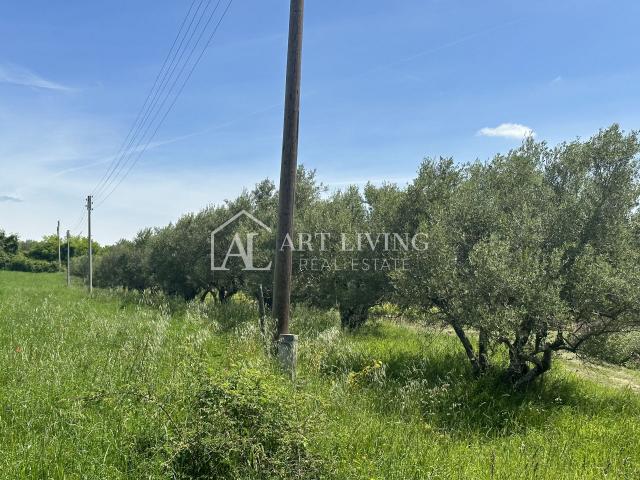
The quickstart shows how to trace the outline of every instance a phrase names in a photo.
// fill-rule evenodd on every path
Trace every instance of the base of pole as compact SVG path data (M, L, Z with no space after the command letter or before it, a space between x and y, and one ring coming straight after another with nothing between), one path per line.
M290 374L291 378L295 379L296 375L297 359L297 335L289 334L284 334L279 337L277 345L277 358L280 365L286 372Z

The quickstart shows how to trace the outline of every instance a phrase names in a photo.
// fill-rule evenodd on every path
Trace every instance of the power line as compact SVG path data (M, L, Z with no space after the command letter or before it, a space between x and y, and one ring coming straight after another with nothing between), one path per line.
M161 113L163 108L173 91L200 42L209 25L214 17L222 1L218 0L216 5L192 47L190 52L173 81L168 91L163 96L162 101L150 120L147 124L145 129L134 148L129 150L124 156L124 161L119 172L117 172L112 183L117 185L111 190L116 189L131 170L132 166L136 164L140 155L131 162L129 168L125 170L132 157L136 152L140 153L146 151L151 141L154 137L159 127L167 116L168 111L172 108L173 103L165 113L142 149L141 147L148 133L156 120ZM188 48L195 34L196 30L194 30L191 35L185 48ZM175 65L168 80L170 81L173 73L182 60L182 58ZM194 63L192 70L196 67ZM100 203L104 203L104 198ZM200 23L199 20L196 29ZM110 190L108 196L112 193ZM167 82L164 86L169 85ZM220 22L224 16L222 15ZM120 179L116 178L120 175Z
M141 142L130 152L128 156L137 150L138 154L125 172L96 207L102 205L114 192L129 174L146 150L166 118L173 108L200 61L211 44L222 23L234 1L230 0L211 33L205 45L196 59L179 89L168 108L160 119L148 140L142 149L138 150ZM171 94L181 75L198 45L220 4L220 0L211 14L190 53L173 83L169 91L162 102L154 118L148 126L142 137L143 140L148 130ZM126 162L119 171L123 173Z
M77 232L79 228L84 220L86 215L86 210L85 210L75 225L70 231Z
M132 127L133 132L128 142L125 142L124 147L119 153L117 161L101 187L94 193L98 195L104 192L110 178L113 183L112 175L117 174L117 170L122 168L121 164L127 157L138 136L147 122L151 113L155 108L157 104L157 100L163 93L166 88L167 78L171 78L175 70L175 66L181 62L190 41L201 22L212 0L207 0L207 4L200 14L195 27L184 48L182 48L185 40L189 34L195 20L198 16L204 0L200 1L178 45L173 54L169 53L170 60L166 69L162 68L156 77L161 77L156 89L152 89L149 94L150 99L146 108L143 107L139 123ZM177 35L180 37L180 30Z
M148 93L146 98L126 136L122 144L102 177L93 190L94 196L105 185L118 167L126 150L130 146L131 142L139 130L141 123L140 121L143 117L152 96L158 85L158 80L162 84L166 75L165 68L170 58L171 60L170 67L173 63L178 52L182 46L182 44L204 0L201 0L183 36L179 46L174 50L183 31L185 25L197 0L193 0L184 18L169 50L151 88ZM164 71L165 75L162 75Z

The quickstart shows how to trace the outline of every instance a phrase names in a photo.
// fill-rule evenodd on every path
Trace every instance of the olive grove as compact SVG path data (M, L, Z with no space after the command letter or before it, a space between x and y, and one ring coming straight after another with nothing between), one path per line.
M294 302L338 310L344 327L354 329L367 322L369 309L385 301L433 312L456 333L474 371L479 375L490 367L492 352L504 348L508 353L507 378L516 386L525 386L551 368L554 353L563 350L576 351L593 338L640 329L640 221L638 212L640 143L636 132L625 134L616 124L585 141L577 140L552 147L529 138L517 149L486 162L457 163L450 159L427 159L421 165L415 179L406 186L385 185L329 191L316 180L314 172L300 168L298 176L295 231L308 235L322 231L334 238L359 232L401 232L405 235L425 235L429 248L402 252L408 261L405 269L303 269L308 254L328 265L348 255L351 262L363 264L372 253L330 242L322 249L294 252ZM270 271L245 271L238 261L224 271L211 272L211 232L243 209L275 228L278 194L272 181L266 180L232 200L183 217L174 224L161 228L143 230L136 239L105 248L96 264L96 280L99 285L157 289L189 299L202 298L213 292L222 302L241 291L253 296L262 288L268 307L272 283ZM275 250L273 232L256 236L253 252L256 265L269 265ZM231 229L222 231L214 246L214 256L224 256L234 234L256 228L243 220ZM399 253L386 251L374 253L385 258Z

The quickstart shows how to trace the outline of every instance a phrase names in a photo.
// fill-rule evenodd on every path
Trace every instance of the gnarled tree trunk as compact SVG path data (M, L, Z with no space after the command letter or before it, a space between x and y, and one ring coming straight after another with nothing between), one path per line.
M514 388L522 388L527 386L547 371L551 369L553 352L565 346L565 342L561 332L558 332L555 340L550 343L544 342L540 334L536 338L535 344L533 347L527 344L520 336L516 336L516 340L512 343L507 339L499 339L509 348L509 366L507 372L507 378L513 384Z

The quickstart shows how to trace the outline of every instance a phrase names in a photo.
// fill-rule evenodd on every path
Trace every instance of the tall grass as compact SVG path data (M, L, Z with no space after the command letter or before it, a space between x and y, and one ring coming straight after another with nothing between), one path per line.
M159 295L98 291L90 298L82 288L65 289L62 275L0 272L0 478L130 478L316 478L367 479L484 478L488 479L579 478L640 478L640 400L635 392L601 385L573 374L559 363L545 380L528 391L517 393L503 386L496 373L477 380L470 375L456 340L445 332L429 331L383 321L356 334L342 334L336 313L297 308L292 328L300 335L299 375L295 385L288 381L265 354L257 326L257 310L249 301L220 305L183 304Z

